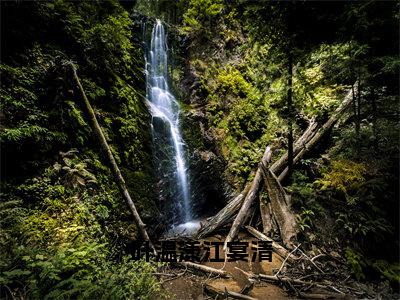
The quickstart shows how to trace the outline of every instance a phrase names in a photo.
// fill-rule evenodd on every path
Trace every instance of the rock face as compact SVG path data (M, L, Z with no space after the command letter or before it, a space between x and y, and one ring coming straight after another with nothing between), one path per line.
M234 194L234 190L230 185L226 175L227 163L220 154L220 150L218 146L218 139L213 131L209 127L209 116L207 111L208 99L208 93L202 82L201 76L191 60L192 53L193 49L190 49L191 41L185 37L178 34L174 36L175 41L171 40L175 47L172 55L173 59L176 63L174 67L180 71L178 78L175 78L174 86L181 102L185 103L181 117L183 134L189 155L189 174L194 217L197 218L211 215L216 212L226 204Z
M225 182L224 177L225 163L211 151L207 150L205 151L195 150L191 158L191 169L192 187L194 199L193 210L198 216L206 216L214 213L224 206L233 194L233 189Z

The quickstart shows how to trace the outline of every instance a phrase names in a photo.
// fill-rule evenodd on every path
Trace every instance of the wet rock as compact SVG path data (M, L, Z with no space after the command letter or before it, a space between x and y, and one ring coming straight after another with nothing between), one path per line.
M194 197L193 211L195 211L197 216L207 216L216 212L226 204L233 194L233 191L231 187L224 178L225 163L214 153L208 150L205 151L195 150L191 158L191 176L192 180L191 184Z
M192 109L187 112L187 117L197 121L202 121L206 120L206 116L202 109Z

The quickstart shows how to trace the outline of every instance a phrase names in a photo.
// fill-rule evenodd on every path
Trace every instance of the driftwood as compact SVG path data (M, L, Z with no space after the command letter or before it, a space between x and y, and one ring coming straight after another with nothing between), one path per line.
M178 264L186 267L207 273L210 273L214 275L218 275L224 278L228 278L232 277L229 272L219 269L218 269L203 265L190 262L179 262Z
M283 241L284 245L290 248L292 247L291 240L297 235L296 222L295 217L288 204L287 196L283 188L279 182L278 179L270 169L268 169L264 166L261 167L268 195L272 210L272 214L278 225L280 234Z
M226 299L229 297L234 299L253 300L257 300L257 298L251 297L250 296L227 290L226 287L224 291L222 291L217 289L206 283L203 287L205 293L213 297L213 299Z
M265 151L260 164L257 170L249 191L247 194L239 211L225 240L224 249L226 249L228 243L232 241L236 236L238 232L239 228L246 220L248 216L248 212L258 192L260 185L261 180L262 182L262 167L268 164L271 158L271 154L270 147L267 147Z
M245 226L245 227L249 233L260 240L264 241L268 241L272 242L272 247L273 251L281 257L281 258L286 259L287 257L287 261L290 263L294 262L294 261L299 259L299 258L292 254L286 249L282 246L271 239L264 234L254 228L250 226Z
M231 201L221 210L214 216L209 219L203 223L201 227L197 233L197 238L200 239L210 234L218 228L232 221L236 213L240 208L247 193L250 188L250 184L248 184L242 192L238 195Z
M82 97L83 103L89 117L91 126L95 137L98 141L107 159L114 177L119 189L122 196L128 205L131 211L136 225L139 230L142 237L145 241L148 241L151 248L155 253L155 248L151 242L145 226L140 217L127 189L125 181L115 160L110 148L99 124L96 117L94 112L84 90L79 78L77 74L76 68L73 63L69 63L73 73L73 77L78 87Z
M309 139L297 154L295 154L294 163L295 164L311 149L315 146L318 141L324 136L326 132L328 132L339 119L345 110L349 107L352 102L352 89L346 95L343 101L339 106L333 113L326 123L313 135ZM288 166L280 174L278 178L281 183L287 176L289 172ZM358 90L356 85L354 85L354 90L358 95ZM273 172L277 175L279 173Z

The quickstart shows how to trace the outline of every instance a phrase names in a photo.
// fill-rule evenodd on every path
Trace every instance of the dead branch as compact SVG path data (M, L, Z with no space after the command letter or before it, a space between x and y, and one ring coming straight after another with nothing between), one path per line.
M288 256L288 262L291 263L298 259L300 259L289 252L289 251L282 246L275 242L273 240L254 228L250 226L245 226L245 227L249 233L253 235L255 237L263 241L271 241L272 243L272 247L274 252L284 259Z
M218 275L224 278L228 278L232 277L231 274L226 271L219 269L218 269L203 265L190 262L178 262L178 264L186 267L190 268L207 273Z
M324 274L324 271L315 264L312 259L311 259L300 249L298 249L301 254L309 261L315 266L315 268L323 274Z
M245 295L236 292L230 291L225 288L225 291L222 291L215 288L208 284L205 284L203 287L205 293L209 294L210 295L216 299L225 299L228 297L235 298L233 299L253 300L257 300L257 298L255 298Z
M275 275L276 276L278 276L281 271L283 268L286 262L290 256L291 255L299 248L300 244L296 246L287 256L282 263L282 264L278 271Z
M345 295L337 293L323 293L325 294L319 293L305 293L299 292L298 294L301 298L308 299L349 299L354 299L356 298L349 295Z

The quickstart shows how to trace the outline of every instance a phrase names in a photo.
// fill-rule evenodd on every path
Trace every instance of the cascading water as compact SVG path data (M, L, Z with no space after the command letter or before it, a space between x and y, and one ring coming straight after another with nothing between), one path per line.
M165 30L161 21L157 20L152 31L150 47L146 61L147 97L151 109L152 119L152 125L153 145L156 151L162 158L157 160L158 168L158 172L162 182L168 182L168 189L172 190L169 195L171 199L167 199L175 204L170 206L170 210L174 213L172 219L176 222L189 222L192 218L190 199L190 193L186 165L184 149L184 143L180 132L179 115L180 107L174 96L170 93L168 85L168 64L166 36ZM168 169L172 166L172 170ZM173 174L168 174L172 171Z

